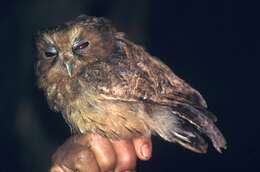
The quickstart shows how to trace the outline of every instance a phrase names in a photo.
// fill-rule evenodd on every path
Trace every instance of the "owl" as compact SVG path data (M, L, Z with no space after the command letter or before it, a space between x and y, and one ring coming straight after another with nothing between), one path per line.
M38 78L38 84L45 94L49 105L55 111L60 112L73 133L82 134L91 132L101 135L110 139L127 139L140 136L145 136L158 135L167 141L177 143L193 151L200 153L206 153L208 146L204 136L207 136L212 142L217 151L221 152L226 146L226 141L219 129L214 124L217 120L215 116L207 110L207 105L201 94L173 73L171 69L157 58L149 54L143 47L132 42L125 38L125 34L116 30L109 20L100 17L86 16L82 15L71 21L39 32L36 40L37 54L36 74Z

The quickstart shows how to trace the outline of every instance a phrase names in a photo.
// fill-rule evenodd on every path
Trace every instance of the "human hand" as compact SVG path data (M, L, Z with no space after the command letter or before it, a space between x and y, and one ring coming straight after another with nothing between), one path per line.
M55 153L52 158L53 164L51 167L50 172L102 172L107 172L111 171L118 172L130 171L134 171L136 165L136 161L137 157L142 160L148 160L151 158L152 148L151 138L141 137L135 138L131 140L109 140L101 136L93 134L88 134L86 135L79 135L71 136L63 145L59 147Z

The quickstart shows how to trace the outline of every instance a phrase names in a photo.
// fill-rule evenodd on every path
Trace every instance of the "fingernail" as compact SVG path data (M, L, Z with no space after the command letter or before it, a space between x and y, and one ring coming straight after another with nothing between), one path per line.
M150 154L149 156L149 146L146 144L145 144L141 146L141 153L144 158L149 158Z
M50 170L50 172L60 172L64 171L60 166L57 165L53 166Z

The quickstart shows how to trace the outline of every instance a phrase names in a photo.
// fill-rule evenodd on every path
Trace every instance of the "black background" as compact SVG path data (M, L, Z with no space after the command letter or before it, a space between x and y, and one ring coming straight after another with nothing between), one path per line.
M62 23L83 13L88 15L103 16L111 19L119 31L125 31L130 39L137 43L144 45L151 54L156 56L169 65L178 75L200 91L207 100L210 110L218 116L218 125L227 139L228 148L223 154L219 154L210 146L208 154L197 154L184 149L179 146L165 142L157 138L153 138L154 150L152 159L147 162L139 162L138 171L212 171L227 170L260 171L259 145L260 141L258 100L259 61L260 49L259 4L246 1L195 1L187 0L169 1L133 0L129 1L73 0L50 0L46 1L36 0L29 0L25 1L1 1L0 13L1 18L0 25L1 40L0 44L1 50L1 65L0 69L1 75L0 93L1 130L0 171L47 171L50 161L50 156L55 150L69 135L69 131L60 114L51 112L42 93L37 89L34 71L35 56L33 46L34 35L38 29Z

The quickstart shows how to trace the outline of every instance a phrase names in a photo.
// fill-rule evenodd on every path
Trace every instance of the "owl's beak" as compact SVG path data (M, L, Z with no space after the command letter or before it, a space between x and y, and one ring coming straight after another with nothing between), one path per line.
M65 63L66 69L69 76L70 78L72 75L72 64L68 63Z

